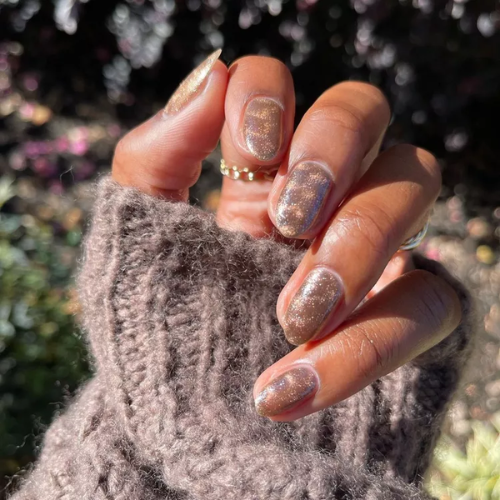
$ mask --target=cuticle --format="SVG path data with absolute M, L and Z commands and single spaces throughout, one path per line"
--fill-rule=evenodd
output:
M 316 341 L 324 337 L 325 326 L 326 326 L 334 314 L 345 301 L 345 287 L 342 279 L 338 272 L 323 264 L 319 264 L 312 267 L 301 281 L 299 284 L 299 288 L 297 291 L 292 297 L 285 312 L 285 318 L 298 292 L 310 279 L 313 279 L 314 273 L 319 273 L 319 277 L 324 273 L 333 276 L 338 292 L 334 292 L 337 298 L 331 305 L 327 311 L 321 322 L 314 330 L 311 335 L 304 340 L 296 343 L 291 340 L 288 341 L 296 345 L 301 345 L 307 342 Z M 287 330 L 284 325 L 285 333 Z M 295 339 L 292 334 L 292 339 L 295 340 Z
M 165 121 L 169 119 L 171 117 L 176 115 L 171 115 L 166 112 L 165 108 L 163 108 L 157 112 L 155 116 L 156 119 L 160 121 Z
M 345 299 L 345 289 L 344 282 L 339 273 L 328 266 L 322 264 L 313 267 L 308 274 L 312 272 L 317 269 L 322 269 L 333 275 L 336 279 L 340 286 L 341 293 L 339 299 L 332 309 L 327 315 L 324 320 L 315 333 L 308 341 L 308 342 L 321 340 L 324 336 L 324 330 L 325 326 L 331 318 L 333 313 L 338 310 L 341 304 Z M 319 334 L 323 333 L 323 335 Z
M 205 79 L 205 81 L 203 82 L 201 90 L 192 102 L 193 102 L 198 98 L 202 96 L 207 92 L 212 78 L 214 78 L 215 71 L 214 70 L 215 66 L 214 66 Z
M 316 381 L 316 389 L 312 396 L 313 398 L 320 389 L 321 385 L 321 380 L 317 371 L 313 363 L 310 361 L 305 360 L 301 359 L 302 360 L 297 360 L 291 363 L 289 366 L 294 367 L 308 367 L 314 374 Z
M 285 109 L 284 105 L 279 98 L 271 96 L 270 95 L 258 92 L 253 92 L 248 94 L 247 95 L 243 107 L 243 111 L 242 115 L 244 115 L 244 112 L 250 101 L 251 101 L 256 98 L 265 98 L 271 100 L 272 100 L 281 108 L 284 113 Z
M 335 177 L 332 172 L 328 165 L 325 161 L 321 160 L 308 158 L 307 156 L 302 156 L 304 157 L 299 157 L 299 159 L 293 163 L 292 163 L 287 172 L 287 177 L 294 170 L 296 166 L 306 163 L 313 163 L 320 166 L 326 173 L 333 183 L 335 182 Z
M 286 368 L 281 369 L 274 373 L 272 377 L 269 380 L 259 392 L 258 395 L 259 395 L 265 390 L 267 386 L 271 384 L 277 379 L 290 371 L 295 368 L 307 367 L 314 372 L 316 383 L 317 390 L 319 390 L 320 384 L 320 378 L 317 371 L 312 362 L 303 359 L 299 359 L 290 363 Z

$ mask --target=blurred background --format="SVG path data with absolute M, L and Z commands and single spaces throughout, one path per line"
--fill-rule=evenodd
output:
M 223 46 L 222 59 L 228 63 L 241 56 L 254 53 L 274 56 L 284 61 L 293 73 L 297 95 L 297 121 L 322 91 L 338 81 L 355 78 L 381 86 L 393 108 L 393 121 L 384 144 L 410 142 L 431 150 L 441 160 L 445 185 L 422 252 L 445 263 L 471 288 L 478 301 L 480 329 L 477 352 L 462 389 L 452 407 L 427 485 L 432 494 L 443 500 L 500 499 L 500 132 L 500 2 L 494 0 L 8 0 L 0 1 L 0 500 L 37 455 L 43 431 L 89 373 L 85 344 L 77 325 L 79 308 L 73 280 L 92 196 L 92 179 L 108 169 L 116 139 L 163 106 L 182 78 L 211 51 Z M 216 153 L 206 163 L 191 200 L 210 210 L 216 208 L 220 183 Z

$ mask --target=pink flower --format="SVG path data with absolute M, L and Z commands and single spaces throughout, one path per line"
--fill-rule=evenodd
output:
M 84 139 L 79 139 L 79 140 L 72 142 L 69 147 L 69 151 L 74 154 L 80 156 L 84 155 L 88 150 L 88 144 L 86 140 Z

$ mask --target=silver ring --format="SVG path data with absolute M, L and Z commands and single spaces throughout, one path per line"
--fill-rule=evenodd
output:
M 221 174 L 233 180 L 252 181 L 273 181 L 275 176 L 277 172 L 277 168 L 271 171 L 265 170 L 267 171 L 259 170 L 255 171 L 251 171 L 246 167 L 242 168 L 234 165 L 230 166 L 227 165 L 224 159 L 221 159 L 220 164 L 220 170 Z
M 402 245 L 399 247 L 399 251 L 406 251 L 411 250 L 419 246 L 422 242 L 426 235 L 428 231 L 429 225 L 429 221 L 427 221 L 423 228 L 419 232 L 413 236 L 404 241 Z

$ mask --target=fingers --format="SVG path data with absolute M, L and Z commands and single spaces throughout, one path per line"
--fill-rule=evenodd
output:
M 370 85 L 358 82 L 345 82 L 331 88 L 322 95 L 308 111 L 303 118 L 293 137 L 288 162 L 283 164 L 275 180 L 269 199 L 269 215 L 280 232 L 286 237 L 308 239 L 315 237 L 331 216 L 353 185 L 366 170 L 377 154 L 390 118 L 390 110 L 387 102 L 381 91 Z
M 123 137 L 116 148 L 112 169 L 113 178 L 123 185 L 134 186 L 150 194 L 164 196 L 173 200 L 188 200 L 188 190 L 198 179 L 201 168 L 201 161 L 216 147 L 224 121 L 224 102 L 227 84 L 227 68 L 218 59 L 221 51 L 217 51 L 200 64 L 181 84 L 172 97 L 166 107 L 150 119 Z
M 226 120 L 221 139 L 222 154 L 227 166 L 236 166 L 240 169 L 247 168 L 251 171 L 276 169 L 285 156 L 293 131 L 295 100 L 292 77 L 285 65 L 276 59 L 251 55 L 238 60 L 231 66 L 225 106 Z M 220 225 L 245 231 L 257 237 L 270 233 L 273 228 L 267 213 L 267 199 L 272 182 L 266 180 L 248 182 L 224 178 L 217 218 Z
M 290 421 L 320 410 L 351 396 L 377 379 L 413 359 L 441 341 L 458 326 L 461 316 L 460 302 L 452 288 L 437 276 L 424 271 L 413 271 L 392 282 L 378 294 L 367 302 L 336 332 L 312 345 L 300 346 L 264 372 L 255 383 L 254 391 L 257 413 L 279 421 Z
M 367 294 L 366 298 L 371 298 L 393 281 L 403 275 L 415 269 L 412 253 L 408 251 L 403 251 L 395 254 L 389 262 L 374 287 Z
M 332 331 L 349 315 L 376 283 L 387 264 L 404 240 L 418 232 L 422 227 L 440 191 L 440 171 L 438 163 L 430 153 L 412 146 L 402 145 L 392 148 L 381 154 L 356 186 L 355 190 L 343 203 L 335 215 L 322 232 L 314 241 L 300 264 L 280 295 L 277 307 L 277 314 L 288 340 L 297 345 L 312 340 L 317 340 L 326 332 Z

